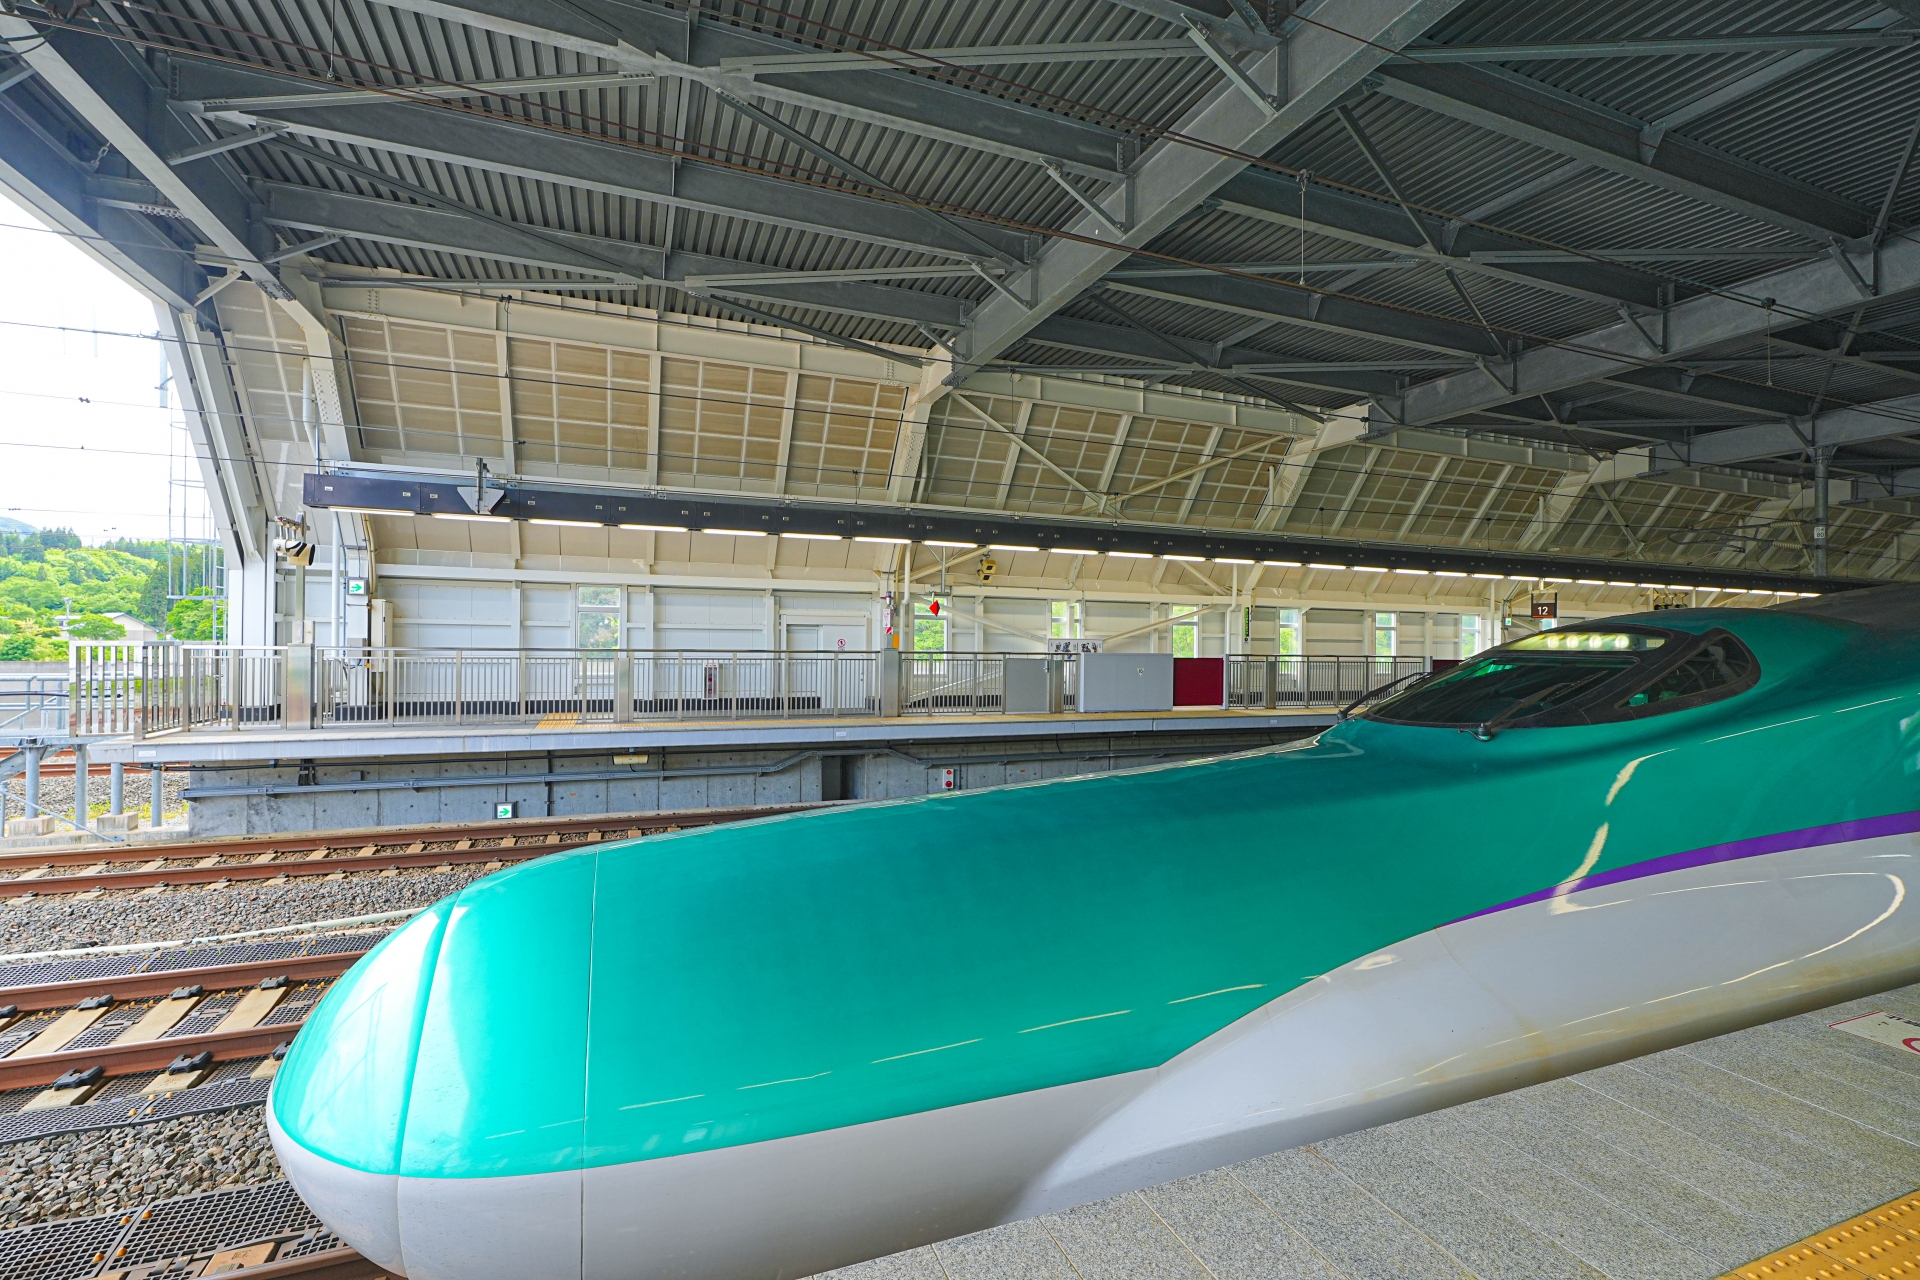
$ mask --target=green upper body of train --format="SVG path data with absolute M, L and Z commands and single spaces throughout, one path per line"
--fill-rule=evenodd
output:
M 410 1185 L 442 1214 L 468 1189 L 618 1186 L 649 1204 L 609 1219 L 605 1231 L 666 1261 L 629 1270 L 597 1242 L 592 1191 L 570 1227 L 584 1242 L 556 1275 L 786 1275 L 1083 1199 L 1585 1064 L 1909 974 L 1920 955 L 1897 866 L 1920 828 L 1920 609 L 1900 590 L 1782 610 L 1677 610 L 1549 633 L 1488 653 L 1301 744 L 1152 769 L 865 804 L 565 852 L 489 876 L 422 912 L 341 979 L 310 1019 L 276 1079 L 270 1110 L 296 1183 L 394 1187 L 400 1208 L 362 1233 L 417 1280 L 476 1263 L 439 1245 L 446 1223 L 407 1227 Z M 1769 899 L 1694 893 L 1698 929 L 1746 929 L 1804 889 L 1818 923 L 1773 947 L 1730 940 L 1725 953 L 1777 965 L 1761 977 L 1708 973 L 1706 995 L 1633 990 L 1635 958 L 1599 1040 L 1515 1013 L 1483 1014 L 1469 991 L 1450 1029 L 1409 1033 L 1464 1052 L 1402 1088 L 1371 1068 L 1375 1030 L 1344 1029 L 1329 1009 L 1362 1020 L 1501 978 L 1462 977 L 1420 938 L 1502 949 L 1503 964 L 1593 966 L 1584 948 L 1643 947 L 1679 918 L 1653 895 L 1720 887 L 1733 864 L 1767 871 Z M 901 1204 L 887 1223 L 705 1250 L 676 1236 L 710 1167 L 751 1182 L 753 1150 L 781 1180 L 917 1182 L 915 1123 L 935 1146 L 990 1132 L 1020 1152 L 935 1205 Z M 1293 1096 L 1351 1077 L 1351 1105 Z M 1513 1018 L 1519 1050 L 1492 1044 Z M 1624 893 L 1611 917 L 1590 902 Z

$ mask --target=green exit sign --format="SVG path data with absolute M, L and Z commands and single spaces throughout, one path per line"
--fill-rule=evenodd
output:
M 346 595 L 350 597 L 366 597 L 368 593 L 368 579 L 359 577 L 346 579 L 345 589 Z

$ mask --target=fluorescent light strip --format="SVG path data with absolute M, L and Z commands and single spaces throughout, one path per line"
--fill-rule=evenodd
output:
M 1037 546 L 1006 544 L 990 544 L 988 549 L 1009 552 L 1037 552 L 1041 549 Z
M 704 528 L 699 532 L 717 536 L 746 537 L 768 537 L 767 531 L 755 530 L 740 530 L 721 528 Z
M 1352 567 L 1354 572 L 1383 573 L 1388 571 L 1385 567 L 1377 566 L 1356 565 Z
M 949 549 L 976 549 L 978 544 L 966 542 L 927 540 L 924 545 L 930 547 Z
M 398 509 L 352 506 L 334 506 L 326 509 L 335 512 L 344 512 L 371 515 L 402 516 L 409 516 L 421 514 L 416 510 L 410 509 Z
M 675 526 L 648 524 L 623 523 L 618 526 L 620 529 L 634 531 L 684 533 L 689 531 L 686 526 Z
M 1618 581 L 1610 581 L 1606 584 L 1611 587 L 1616 587 L 1633 588 L 1638 584 L 1632 582 Z
M 799 532 L 782 532 L 779 536 L 784 539 L 830 541 L 837 541 L 842 540 L 841 535 Z
M 1237 558 L 1215 557 L 1214 562 L 1219 564 L 1236 565 L 1251 565 L 1255 563 L 1253 560 Z
M 1412 568 L 1396 568 L 1392 571 L 1397 574 L 1420 576 L 1431 576 L 1429 572 L 1425 570 Z
M 1111 558 L 1136 559 L 1153 559 L 1152 553 L 1147 553 L 1127 551 L 1111 551 L 1106 554 Z
M 1503 580 L 1503 575 L 1487 573 L 1475 573 L 1471 575 L 1474 579 L 1496 581 Z
M 1439 576 L 1453 578 L 1464 578 L 1468 576 L 1464 572 L 1456 571 L 1434 571 L 1434 576 Z
M 1547 583 L 1569 585 L 1573 584 L 1573 580 L 1556 577 L 1544 577 L 1537 580 Z M 1531 578 L 1521 578 L 1517 580 L 1530 581 L 1536 580 Z
M 605 526 L 598 522 L 561 519 L 541 518 L 533 518 L 528 522 L 533 524 L 559 527 L 604 528 Z
M 857 542 L 892 545 L 906 545 L 910 543 L 910 539 L 879 536 L 856 535 L 853 540 Z
M 484 514 L 456 513 L 434 513 L 434 518 L 442 520 L 470 522 L 503 523 L 512 523 L 509 517 Z
M 1267 566 L 1295 568 L 1293 567 L 1303 567 L 1302 562 L 1298 562 L 1282 560 L 1264 560 L 1260 563 Z
M 1188 555 L 1172 554 L 1165 554 L 1161 558 L 1168 561 L 1183 562 L 1204 562 L 1205 557 Z
M 1609 584 L 1602 580 L 1583 580 L 1576 581 L 1576 585 L 1584 585 L 1603 586 Z
M 1101 553 L 1094 550 L 1055 547 L 1049 549 L 1050 553 L 1071 556 L 1096 556 Z
M 1342 571 L 1346 570 L 1347 566 L 1343 564 L 1339 564 L 1315 562 L 1310 562 L 1307 567 L 1318 570 L 1338 570 Z

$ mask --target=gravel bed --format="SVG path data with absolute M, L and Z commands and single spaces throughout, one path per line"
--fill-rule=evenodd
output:
M 0 1229 L 137 1208 L 153 1201 L 277 1179 L 282 1176 L 269 1142 L 262 1105 L 225 1112 L 180 1118 L 148 1125 L 52 1136 L 0 1147 Z
M 403 871 L 392 877 L 356 872 L 339 881 L 307 876 L 279 885 L 243 880 L 223 889 L 187 885 L 154 894 L 136 890 L 118 891 L 96 898 L 56 895 L 0 902 L 0 954 L 204 936 L 425 906 L 461 888 L 485 873 L 478 864 L 447 871 Z
M 74 779 L 70 777 L 42 777 L 39 802 L 43 809 L 58 814 L 71 814 L 74 795 Z M 142 815 L 143 825 L 149 813 L 151 788 L 148 769 L 128 769 L 125 774 L 124 810 Z M 182 795 L 191 782 L 186 772 L 170 772 L 163 775 L 163 802 L 165 814 L 171 817 L 184 811 L 187 803 Z M 6 812 L 9 818 L 31 816 L 24 803 L 25 776 L 17 776 L 5 784 L 8 800 Z M 109 779 L 103 775 L 91 778 L 89 795 L 90 813 L 97 814 L 108 813 Z

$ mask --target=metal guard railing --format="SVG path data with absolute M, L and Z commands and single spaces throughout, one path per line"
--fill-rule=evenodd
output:
M 656 720 L 968 715 L 1071 711 L 1077 704 L 1079 665 L 1075 656 L 969 653 L 574 650 L 445 650 L 308 646 L 246 647 L 164 643 L 75 645 L 66 706 L 69 732 L 79 735 L 152 735 L 207 729 L 451 726 L 520 724 L 546 728 Z M 1241 709 L 1337 708 L 1429 666 L 1425 658 L 1233 656 L 1224 659 L 1223 707 Z M 1026 663 L 1019 698 L 1009 696 L 1009 663 Z

